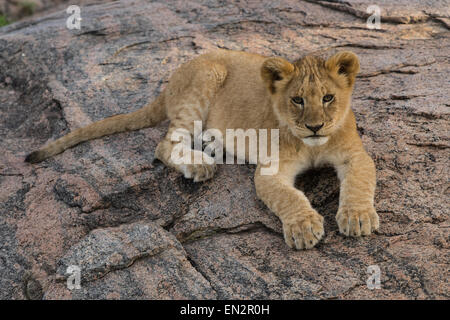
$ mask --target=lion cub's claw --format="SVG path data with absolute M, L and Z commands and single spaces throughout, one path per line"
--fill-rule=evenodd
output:
M 339 231 L 343 234 L 347 236 L 357 237 L 362 236 L 370 235 L 371 233 L 379 228 L 379 219 L 377 213 L 373 207 L 353 209 L 345 208 L 339 208 L 336 218 L 339 227 Z
M 316 212 L 306 214 L 300 213 L 283 219 L 283 229 L 285 241 L 290 248 L 303 249 L 309 249 L 313 247 L 317 244 L 324 234 L 323 223 L 323 217 Z

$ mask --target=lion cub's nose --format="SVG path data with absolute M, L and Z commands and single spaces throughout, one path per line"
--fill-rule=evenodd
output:
M 306 128 L 307 128 L 315 133 L 321 129 L 324 125 L 324 123 L 323 123 L 319 125 L 314 125 L 312 126 L 305 124 Z

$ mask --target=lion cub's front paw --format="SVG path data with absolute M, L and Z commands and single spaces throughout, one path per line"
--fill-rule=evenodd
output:
M 341 233 L 347 236 L 352 236 L 357 237 L 363 235 L 370 235 L 374 231 L 378 229 L 379 225 L 379 219 L 374 207 L 370 206 L 365 208 L 363 207 L 353 208 L 345 207 L 339 208 L 336 218 L 339 228 Z
M 215 163 L 213 158 L 206 154 L 200 151 L 196 150 L 192 150 L 192 154 L 195 155 L 197 153 L 199 159 L 202 159 L 202 163 L 198 164 L 194 164 L 194 156 L 193 156 L 191 164 L 183 164 L 179 165 L 179 169 L 184 175 L 185 179 L 193 179 L 194 182 L 198 182 L 205 181 L 213 177 L 217 169 L 216 163 Z
M 216 165 L 214 164 L 211 165 L 207 164 L 189 164 L 185 165 L 181 165 L 180 167 L 186 179 L 193 179 L 194 182 L 198 182 L 205 181 L 213 177 L 216 170 Z
M 306 213 L 300 213 L 287 217 L 282 220 L 283 224 L 284 237 L 286 242 L 289 247 L 299 249 L 309 249 L 313 247 L 317 244 L 324 234 L 323 223 L 323 217 L 314 211 Z

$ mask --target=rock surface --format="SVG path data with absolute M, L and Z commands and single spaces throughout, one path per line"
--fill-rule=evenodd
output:
M 382 13 L 381 30 L 368 30 L 363 13 L 369 1 L 273 1 L 264 5 L 251 1 L 146 1 L 136 0 L 81 7 L 82 29 L 66 29 L 67 15 L 64 11 L 0 28 L 0 281 L 0 299 L 162 299 L 183 298 L 358 299 L 450 299 L 449 281 L 449 102 L 450 42 L 445 1 L 413 1 L 380 2 Z M 192 183 L 153 159 L 155 146 L 164 134 L 167 124 L 84 143 L 38 165 L 30 165 L 22 162 L 26 153 L 76 128 L 111 115 L 136 110 L 154 98 L 163 87 L 172 71 L 185 61 L 216 47 L 284 56 L 292 60 L 310 52 L 327 57 L 338 50 L 354 50 L 361 59 L 362 70 L 356 84 L 353 102 L 360 134 L 369 153 L 376 161 L 378 181 L 376 199 L 381 225 L 379 233 L 363 239 L 344 238 L 340 235 L 334 219 L 338 204 L 339 186 L 334 170 L 326 169 L 309 172 L 298 179 L 298 187 L 306 192 L 315 208 L 324 215 L 326 235 L 316 248 L 308 251 L 293 251 L 284 244 L 279 221 L 256 197 L 253 185 L 254 165 L 221 165 L 214 180 L 199 184 Z M 71 264 L 81 268 L 81 289 L 69 290 L 66 285 L 67 269 Z M 366 284 L 370 264 L 380 266 L 381 289 L 369 290 Z M 412 19 L 419 12 L 423 18 Z
M 0 15 L 5 17 L 9 23 L 28 18 L 31 16 L 36 17 L 44 15 L 53 12 L 66 10 L 71 5 L 86 5 L 110 2 L 114 0 L 0 0 Z

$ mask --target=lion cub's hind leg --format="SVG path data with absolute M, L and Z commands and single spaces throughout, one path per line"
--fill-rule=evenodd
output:
M 201 122 L 203 129 L 205 126 L 205 122 L 208 117 L 209 108 L 216 94 L 226 77 L 227 72 L 224 66 L 206 61 L 199 61 L 193 60 L 193 61 L 181 67 L 171 78 L 165 93 L 167 111 L 170 122 L 169 130 L 164 138 L 158 145 L 155 152 L 156 157 L 168 166 L 173 168 L 182 173 L 185 178 L 192 179 L 196 182 L 208 180 L 213 177 L 216 170 L 216 165 L 213 158 L 208 155 L 201 150 L 194 150 L 192 146 L 194 139 L 194 126 L 196 121 Z M 180 164 L 180 159 L 175 159 L 180 155 L 178 147 L 180 146 L 180 136 L 189 135 L 190 145 L 185 144 L 184 147 L 188 149 L 190 154 L 189 161 L 186 157 Z M 196 162 L 195 159 L 200 159 L 201 163 Z

